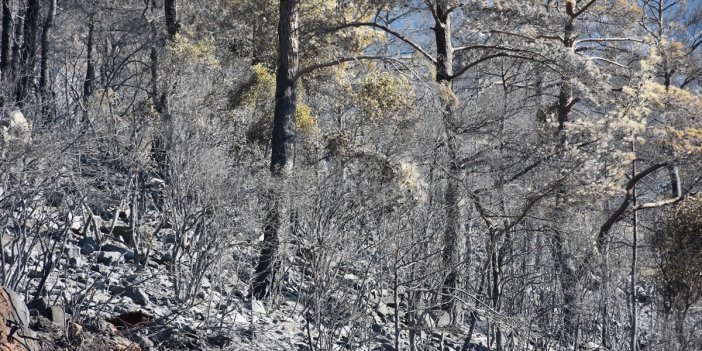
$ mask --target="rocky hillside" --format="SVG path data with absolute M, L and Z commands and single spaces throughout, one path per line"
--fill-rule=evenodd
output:
M 65 230 L 37 233 L 41 238 L 26 236 L 27 241 L 44 241 L 53 246 L 48 250 L 41 243 L 28 252 L 16 251 L 28 244 L 20 234 L 8 229 L 3 238 L 5 267 L 27 275 L 14 290 L 3 288 L 0 309 L 2 344 L 7 350 L 270 350 L 310 350 L 310 344 L 326 345 L 331 349 L 354 349 L 393 350 L 407 347 L 407 296 L 400 291 L 396 297 L 391 289 L 367 289 L 362 278 L 354 274 L 352 264 L 339 273 L 343 284 L 336 286 L 339 306 L 355 305 L 355 316 L 342 316 L 343 310 L 329 311 L 334 323 L 314 331 L 309 327 L 310 319 L 311 288 L 303 268 L 309 264 L 299 257 L 286 273 L 280 288 L 280 296 L 266 302 L 247 298 L 247 281 L 235 277 L 218 275 L 216 269 L 199 277 L 197 283 L 184 288 L 193 289 L 187 299 L 179 299 L 175 292 L 180 272 L 175 272 L 170 248 L 177 240 L 173 230 L 166 228 L 160 230 L 145 261 L 139 262 L 135 250 L 119 239 L 116 234 L 131 235 L 131 228 L 118 217 L 102 219 L 103 242 L 98 244 L 94 237 L 82 235 L 81 230 L 88 225 L 80 218 L 67 218 L 67 223 L 56 215 L 57 209 L 46 203 L 39 212 L 57 219 L 51 225 Z M 461 350 L 467 330 L 451 328 L 449 315 L 440 309 L 421 314 L 416 330 L 424 350 Z M 482 349 L 476 345 L 486 342 L 483 323 L 477 323 L 470 349 Z M 250 268 L 244 265 L 242 274 Z M 237 255 L 248 255 L 240 250 Z

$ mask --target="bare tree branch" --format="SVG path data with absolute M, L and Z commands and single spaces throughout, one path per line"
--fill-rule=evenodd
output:
M 339 65 L 346 62 L 368 60 L 397 61 L 394 59 L 383 56 L 370 56 L 363 55 L 359 56 L 348 57 L 338 58 L 330 61 L 311 65 L 303 68 L 299 70 L 295 76 L 293 77 L 293 81 L 295 81 L 301 77 L 314 71 L 320 69 L 334 66 Z
M 485 61 L 495 58 L 502 57 L 519 58 L 528 60 L 532 60 L 532 58 L 527 56 L 510 54 L 505 52 L 500 53 L 492 54 L 484 56 L 464 66 L 449 78 L 452 79 L 460 76 L 466 72 L 471 68 Z
M 352 23 L 346 23 L 335 27 L 327 28 L 323 31 L 328 32 L 333 32 L 349 28 L 366 27 L 370 27 L 378 29 L 391 35 L 395 37 L 408 45 L 427 59 L 431 62 L 435 64 L 437 60 L 430 54 L 421 46 L 405 36 L 396 31 L 393 30 L 386 26 L 377 23 L 371 22 L 354 22 Z
M 597 249 L 601 254 L 603 251 L 605 240 L 607 235 L 614 225 L 617 223 L 628 208 L 632 200 L 633 194 L 632 190 L 640 180 L 662 168 L 666 167 L 670 164 L 667 162 L 663 163 L 655 164 L 635 175 L 634 177 L 630 179 L 625 188 L 626 192 L 626 196 L 620 205 L 610 216 L 601 227 L 597 239 Z

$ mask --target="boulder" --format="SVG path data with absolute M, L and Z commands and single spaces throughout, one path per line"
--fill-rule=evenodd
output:
M 122 261 L 123 257 L 121 256 L 123 255 L 118 252 L 107 252 L 103 251 L 99 253 L 97 258 L 98 262 L 108 266 L 118 262 Z
M 78 268 L 82 268 L 84 266 L 84 262 L 81 257 L 71 257 L 73 258 L 69 258 L 68 262 L 70 267 L 80 269 Z
M 97 244 L 94 238 L 90 237 L 84 237 L 84 238 L 80 240 L 78 244 L 80 248 L 82 254 L 89 254 L 95 252 L 97 248 Z
M 44 316 L 44 317 L 49 318 L 49 303 L 47 297 L 43 297 L 32 301 L 27 305 L 29 310 L 35 310 L 39 313 L 37 314 Z
M 388 306 L 382 302 L 377 304 L 375 310 L 381 318 L 385 318 L 391 314 L 391 312 Z
M 115 317 L 105 320 L 111 324 L 118 329 L 130 329 L 142 325 L 148 324 L 153 321 L 153 317 L 143 312 L 143 311 L 138 310 L 136 311 L 131 311 L 123 313 Z
M 76 258 L 80 257 L 81 253 L 81 248 L 79 247 L 70 245 L 65 248 L 65 253 L 67 258 Z
M 49 318 L 52 322 L 53 326 L 54 326 L 65 332 L 66 327 L 67 323 L 67 318 L 64 309 L 60 306 L 54 305 L 49 308 Z
M 147 336 L 139 334 L 140 335 L 136 335 L 135 339 L 144 350 L 149 350 L 154 349 L 155 345 Z
M 424 321 L 426 326 L 430 328 L 445 327 L 451 324 L 451 318 L 448 312 L 443 310 L 437 309 L 435 310 L 430 310 L 424 317 Z
M 253 313 L 258 314 L 264 315 L 267 313 L 266 310 L 265 306 L 263 302 L 259 300 L 253 300 L 251 303 L 251 308 Z
M 60 192 L 54 191 L 50 192 L 46 195 L 46 205 L 50 207 L 60 207 L 62 203 L 64 198 L 64 194 Z
M 119 254 L 124 256 L 125 259 L 130 260 L 134 259 L 135 255 L 133 251 L 128 249 L 128 248 L 118 245 L 110 244 L 105 244 L 100 247 L 100 251 L 107 252 L 114 252 L 119 253 Z
M 134 301 L 134 303 L 144 306 L 148 305 L 150 303 L 149 298 L 145 291 L 143 289 L 134 287 L 129 287 L 131 288 L 127 288 L 124 295 L 130 298 Z
M 20 110 L 16 109 L 2 114 L 0 118 L 0 145 L 2 146 L 3 152 L 6 147 L 15 144 L 19 144 L 19 145 L 28 143 L 30 139 L 31 127 L 29 123 Z
M 36 335 L 33 331 L 29 329 L 29 311 L 22 298 L 11 290 L 4 288 L 0 288 L 0 348 L 4 351 L 39 351 L 40 348 L 36 341 Z
M 130 225 L 120 220 L 116 220 L 114 221 L 107 221 L 101 226 L 100 231 L 106 234 L 111 233 L 114 237 L 123 239 L 124 243 L 131 247 L 134 247 L 133 236 L 132 230 Z

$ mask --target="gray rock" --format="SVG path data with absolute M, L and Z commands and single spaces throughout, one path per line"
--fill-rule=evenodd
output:
M 142 306 L 145 306 L 151 303 L 150 302 L 149 297 L 143 289 L 134 287 L 131 287 L 124 290 L 124 296 L 131 298 L 133 302 Z
M 165 236 L 164 242 L 168 244 L 175 244 L 176 242 L 176 235 L 172 233 Z
M 4 251 L 4 255 L 5 263 L 9 264 L 13 264 L 15 260 L 16 257 L 11 249 L 5 249 Z
M 102 276 L 102 274 L 106 274 L 108 270 L 108 268 L 103 265 L 93 265 L 92 267 L 91 265 L 91 270 L 100 273 Z
M 116 245 L 112 244 L 105 244 L 100 247 L 100 251 L 107 252 L 113 252 L 119 253 L 119 254 L 124 256 L 125 259 L 130 260 L 134 259 L 135 255 L 133 251 L 121 246 Z
M 9 289 L 5 288 L 5 291 L 9 298 L 9 303 L 12 308 L 10 315 L 7 319 L 10 319 L 19 325 L 23 326 L 27 326 L 29 322 L 29 317 L 30 317 L 28 309 L 23 300 L 20 296 L 13 291 Z
M 53 191 L 53 192 L 48 193 L 46 197 L 46 202 L 47 206 L 54 207 L 59 207 L 61 204 L 63 200 L 64 196 L 64 194 L 60 192 Z
M 13 334 L 13 338 L 28 351 L 38 351 L 40 349 L 35 340 L 37 340 L 36 333 L 29 329 L 29 322 L 30 314 L 27 306 L 21 297 L 11 290 L 6 288 L 0 288 L 4 293 L 0 305 L 4 309 L 8 309 L 1 314 L 7 316 L 6 319 L 3 318 L 1 327 L 13 326 L 19 328 L 19 332 Z
M 65 329 L 67 324 L 67 320 L 64 309 L 60 306 L 54 305 L 49 308 L 49 318 L 54 326 L 65 332 Z
M 249 322 L 247 318 L 243 315 L 241 313 L 235 312 L 235 314 L 233 320 L 234 324 L 245 325 L 249 324 Z
M 115 263 L 122 261 L 123 257 L 121 256 L 123 255 L 118 252 L 107 252 L 103 251 L 99 253 L 97 258 L 98 262 L 109 266 Z
M 139 346 L 145 350 L 150 350 L 154 348 L 155 346 L 154 342 L 152 341 L 147 337 L 143 335 L 136 335 L 136 340 L 139 344 Z
M 388 306 L 382 302 L 377 304 L 375 309 L 379 316 L 383 318 L 387 318 L 386 317 L 391 314 L 391 312 Z
M 48 299 L 45 297 L 43 297 L 38 299 L 31 302 L 27 305 L 29 309 L 38 310 L 39 314 L 48 318 L 49 317 L 48 310 L 49 310 L 48 305 Z
M 207 339 L 209 344 L 213 346 L 216 346 L 221 349 L 225 347 L 230 343 L 232 339 L 228 336 L 224 334 L 216 334 L 218 335 L 209 336 Z
M 4 149 L 11 145 L 21 144 L 25 144 L 29 142 L 31 133 L 31 125 L 20 110 L 18 109 L 12 111 L 3 113 L 0 119 L 0 143 Z
M 125 304 L 117 304 L 119 305 L 115 305 L 113 309 L 113 312 L 119 314 L 126 313 L 130 311 L 130 309 L 129 305 Z
M 84 238 L 80 240 L 78 244 L 80 247 L 80 252 L 83 254 L 89 254 L 95 252 L 97 248 L 97 243 L 96 243 L 94 238 L 90 237 L 84 237 Z
M 70 267 L 77 268 L 81 268 L 84 266 L 84 262 L 81 257 L 70 257 L 68 261 Z
M 266 314 L 266 310 L 265 306 L 263 302 L 258 300 L 255 300 L 251 302 L 252 307 L 252 311 L 257 314 Z
M 70 259 L 71 258 L 76 258 L 81 256 L 81 248 L 79 247 L 70 245 L 65 248 L 66 257 Z
M 430 310 L 424 317 L 424 322 L 427 327 L 432 328 L 440 327 L 444 327 L 451 324 L 451 318 L 448 312 L 441 310 Z
M 113 221 L 108 221 L 104 223 L 100 230 L 104 233 L 111 233 L 114 237 L 122 239 L 126 244 L 130 246 L 134 246 L 134 243 L 132 242 L 133 234 L 130 225 L 120 220 Z M 112 226 L 114 223 L 114 227 Z

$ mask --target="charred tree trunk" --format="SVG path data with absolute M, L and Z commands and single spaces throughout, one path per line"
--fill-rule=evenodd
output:
M 563 299 L 562 317 L 563 321 L 563 335 L 566 342 L 571 343 L 576 341 L 578 325 L 577 299 L 578 273 L 575 260 L 570 251 L 569 239 L 565 237 L 560 229 L 556 228 L 554 232 L 554 253 L 556 269 L 560 278 L 560 286 Z M 570 77 L 562 76 L 558 100 L 558 136 L 561 147 L 566 143 L 565 123 L 569 121 L 573 104 L 578 101 L 573 99 Z M 564 27 L 563 45 L 567 49 L 573 50 L 576 37 L 574 29 L 574 24 L 579 13 L 575 13 L 573 2 L 566 2 L 566 11 L 569 16 Z M 563 189 L 558 189 L 556 199 L 556 207 L 558 211 L 563 204 L 565 193 Z
M 442 105 L 442 119 L 444 126 L 448 159 L 448 166 L 449 174 L 447 178 L 444 198 L 446 209 L 442 261 L 446 271 L 441 294 L 441 304 L 443 309 L 450 313 L 454 322 L 458 322 L 460 315 L 456 297 L 456 292 L 460 284 L 460 274 L 459 270 L 462 244 L 461 243 L 462 235 L 460 225 L 459 195 L 461 172 L 457 162 L 458 147 L 454 131 L 457 123 L 455 115 L 456 107 L 455 96 L 453 92 L 453 71 L 454 49 L 452 43 L 451 21 L 449 8 L 446 1 L 437 1 L 433 10 L 435 24 L 434 31 L 437 51 L 436 56 L 436 81 L 441 85 Z
M 159 64 L 157 48 L 155 46 L 151 48 L 150 56 L 151 66 L 151 98 L 155 109 L 160 115 L 163 126 L 163 131 L 162 135 L 157 135 L 152 141 L 152 156 L 157 166 L 159 177 L 170 184 L 170 168 L 168 156 L 168 152 L 171 148 L 172 134 L 172 121 L 168 98 L 167 91 L 159 91 L 160 78 L 159 75 Z M 177 20 L 177 7 L 176 0 L 166 0 L 164 4 L 164 11 L 168 40 L 173 41 L 178 33 L 180 26 Z
M 295 117 L 297 102 L 295 78 L 298 70 L 298 55 L 299 41 L 298 24 L 299 0 L 281 0 L 279 6 L 280 18 L 278 28 L 278 66 L 276 74 L 276 84 L 274 118 L 271 145 L 272 149 L 270 170 L 276 185 L 270 200 L 264 231 L 264 239 L 258 263 L 255 270 L 252 292 L 253 297 L 261 299 L 269 295 L 272 286 L 275 280 L 276 265 L 280 242 L 279 238 L 286 207 L 284 202 L 285 180 L 292 172 L 295 150 Z
M 170 40 L 174 40 L 176 36 L 180 29 L 180 24 L 177 18 L 177 5 L 176 0 L 166 0 L 164 5 L 166 26 L 167 32 Z
M 11 54 L 12 47 L 11 43 L 13 36 L 12 0 L 3 0 L 2 9 L 2 36 L 0 40 L 0 71 L 2 71 L 3 79 L 7 80 L 10 77 L 12 53 Z
M 25 8 L 20 8 L 19 12 L 16 17 L 16 21 L 13 30 L 13 36 L 12 40 L 13 42 L 11 52 L 12 57 L 10 61 L 11 61 L 11 77 L 15 75 L 19 68 L 20 55 L 21 47 L 23 40 L 23 27 L 25 15 Z
M 23 28 L 23 41 L 20 50 L 20 79 L 16 91 L 16 100 L 19 107 L 23 106 L 27 98 L 30 94 L 34 83 L 34 68 L 36 59 L 37 39 L 39 30 L 40 0 L 29 0 L 27 3 Z
M 92 94 L 93 90 L 93 82 L 95 79 L 95 65 L 93 56 L 94 44 L 94 23 L 91 21 L 88 25 L 87 51 L 86 64 L 86 74 L 85 79 L 83 83 L 83 98 L 84 102 L 87 102 Z
M 630 347 L 631 351 L 638 351 L 638 321 L 637 298 L 636 290 L 637 278 L 637 267 L 638 245 L 638 211 L 634 211 L 632 218 L 632 250 L 631 273 L 630 287 L 631 311 Z M 632 202 L 633 206 L 637 206 L 637 190 L 635 184 L 632 190 Z M 636 176 L 637 172 L 636 158 L 632 162 L 632 177 Z M 636 141 L 632 141 L 632 153 L 636 154 Z
M 51 0 L 49 11 L 45 21 L 41 39 L 41 56 L 40 69 L 39 90 L 42 98 L 46 98 L 49 94 L 48 87 L 48 67 L 49 45 L 49 37 L 51 33 L 56 12 L 56 0 Z

